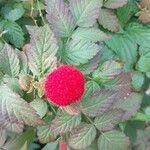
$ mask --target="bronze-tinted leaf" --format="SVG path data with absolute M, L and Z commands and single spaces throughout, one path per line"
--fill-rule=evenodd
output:
M 115 32 L 119 31 L 119 25 L 120 27 L 119 22 L 119 21 L 116 15 L 115 15 L 114 11 L 113 11 L 109 9 L 104 9 L 104 8 L 100 10 L 100 14 L 98 20 L 99 22 L 104 28 L 109 30 L 110 31 Z

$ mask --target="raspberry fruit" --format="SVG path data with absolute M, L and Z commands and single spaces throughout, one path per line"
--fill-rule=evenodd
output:
M 55 70 L 50 74 L 49 74 L 45 83 L 45 94 L 50 101 L 54 104 L 58 106 L 66 106 L 71 104 L 75 102 L 80 100 L 84 92 L 84 88 L 85 82 L 84 76 L 79 69 L 76 68 L 70 65 L 64 65 Z

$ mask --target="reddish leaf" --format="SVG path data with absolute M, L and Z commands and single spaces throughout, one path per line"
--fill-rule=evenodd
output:
M 104 4 L 105 7 L 108 8 L 114 9 L 124 6 L 126 3 L 127 5 L 128 0 L 107 0 Z
M 109 30 L 110 31 L 115 32 L 119 31 L 119 25 L 120 27 L 118 19 L 114 12 L 115 11 L 113 11 L 109 9 L 101 9 L 100 11 L 100 15 L 98 19 L 99 22 L 104 28 Z
M 114 90 L 116 93 L 116 99 L 123 99 L 128 97 L 132 91 L 131 80 L 132 80 L 131 78 L 131 74 L 129 73 L 125 73 L 123 72 L 121 73 L 117 76 L 116 76 L 114 80 L 111 80 L 108 84 L 107 82 L 106 88 Z

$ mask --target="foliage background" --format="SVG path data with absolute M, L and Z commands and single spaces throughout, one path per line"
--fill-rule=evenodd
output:
M 99 149 L 104 150 L 126 150 L 130 149 L 141 150 L 146 150 L 150 149 L 150 130 L 149 126 L 150 116 L 150 49 L 150 0 L 144 0 L 80 0 L 45 0 L 0 0 L 0 149 L 5 150 L 25 150 L 46 149 L 56 150 L 64 146 L 71 150 L 77 149 L 95 150 Z M 47 102 L 44 96 L 43 86 L 46 75 L 62 64 L 72 64 L 79 68 L 86 76 L 86 91 L 80 104 L 72 105 L 62 109 L 58 108 Z

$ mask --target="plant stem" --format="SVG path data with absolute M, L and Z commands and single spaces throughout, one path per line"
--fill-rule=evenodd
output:
M 89 116 L 84 115 L 87 120 L 92 124 L 94 125 L 93 121 L 88 117 Z
M 33 8 L 34 2 L 33 0 L 32 0 L 31 5 L 31 9 L 30 16 L 36 26 L 38 26 L 37 23 L 38 22 L 34 19 L 33 14 L 34 6 Z
M 55 115 L 57 114 L 57 113 L 53 106 L 50 104 L 50 106 Z
M 39 2 L 39 0 L 37 0 L 37 2 L 39 14 L 41 18 L 44 25 L 46 24 L 43 16 Z

